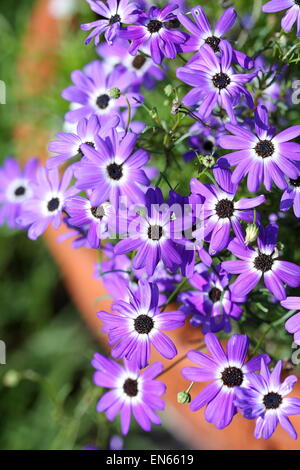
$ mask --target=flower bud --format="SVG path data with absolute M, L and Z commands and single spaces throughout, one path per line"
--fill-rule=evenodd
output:
M 253 224 L 249 224 L 246 229 L 246 233 L 245 244 L 247 245 L 255 241 L 257 238 L 259 230 L 256 224 L 252 223 Z
M 191 402 L 191 396 L 188 392 L 184 391 L 177 393 L 177 402 L 180 404 L 187 404 Z
M 13 370 L 9 370 L 4 376 L 3 378 L 3 382 L 4 386 L 12 388 L 18 385 L 18 384 L 20 380 L 20 375 L 17 371 Z
M 121 93 L 120 89 L 116 88 L 113 88 L 109 90 L 108 91 L 110 98 L 115 99 L 116 99 L 120 98 L 121 94 Z

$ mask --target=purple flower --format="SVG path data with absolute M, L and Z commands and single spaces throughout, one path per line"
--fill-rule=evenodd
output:
M 85 157 L 75 166 L 74 173 L 77 180 L 76 186 L 81 189 L 86 190 L 93 190 L 90 200 L 93 207 L 97 206 L 109 200 L 116 210 L 119 205 L 121 196 L 126 196 L 129 202 L 135 203 L 144 201 L 144 193 L 142 188 L 148 186 L 150 182 L 142 168 L 149 161 L 149 154 L 144 150 L 140 149 L 133 153 L 137 138 L 137 135 L 132 133 L 127 134 L 122 140 L 117 132 L 113 129 L 105 140 L 100 137 L 96 137 L 96 146 L 97 150 L 86 144 L 82 144 L 82 151 Z
M 95 115 L 91 115 L 90 119 L 82 118 L 77 125 L 77 133 L 57 133 L 56 135 L 59 140 L 52 141 L 48 146 L 48 150 L 53 153 L 56 153 L 57 155 L 48 159 L 46 165 L 49 170 L 65 162 L 79 154 L 83 157 L 83 153 L 81 147 L 84 144 L 90 145 L 91 147 L 96 148 L 96 137 L 99 136 L 105 138 L 109 130 L 118 126 L 120 119 L 117 115 L 108 118 L 104 125 L 101 127 L 98 117 Z
M 186 106 L 199 105 L 198 111 L 200 116 L 204 119 L 209 118 L 216 105 L 218 105 L 226 111 L 231 121 L 236 124 L 236 118 L 234 114 L 234 108 L 239 102 L 241 95 L 245 95 L 249 107 L 253 108 L 253 101 L 251 95 L 242 85 L 250 81 L 256 76 L 256 72 L 249 74 L 235 74 L 231 66 L 232 60 L 232 49 L 227 41 L 221 41 L 220 48 L 222 52 L 221 57 L 217 56 L 208 44 L 204 44 L 201 48 L 201 55 L 191 59 L 185 66 L 177 69 L 177 77 L 184 82 L 194 87 L 183 99 L 183 102 Z
M 121 37 L 125 38 L 131 41 L 129 48 L 129 53 L 136 55 L 139 49 L 143 46 L 149 51 L 153 60 L 156 64 L 160 64 L 163 60 L 164 56 L 169 59 L 175 59 L 178 52 L 178 45 L 184 43 L 186 40 L 186 35 L 172 27 L 172 21 L 177 19 L 176 17 L 172 12 L 178 8 L 178 6 L 174 4 L 170 4 L 161 9 L 154 6 L 150 8 L 148 13 L 142 13 L 139 17 L 137 25 L 128 26 L 125 30 L 121 32 Z
M 227 341 L 226 354 L 217 338 L 213 333 L 207 333 L 204 338 L 208 350 L 212 356 L 196 351 L 190 351 L 187 357 L 199 367 L 184 367 L 181 374 L 188 380 L 195 382 L 211 382 L 192 401 L 190 407 L 192 411 L 196 411 L 206 405 L 205 413 L 205 417 L 207 421 L 214 424 L 217 428 L 222 429 L 230 424 L 237 411 L 234 401 L 236 397 L 236 389 L 247 384 L 250 373 L 259 369 L 262 356 L 267 362 L 270 358 L 266 355 L 258 356 L 245 363 L 249 345 L 249 338 L 245 335 L 234 335 Z
M 135 4 L 129 0 L 107 0 L 107 2 L 90 0 L 86 0 L 89 4 L 92 10 L 100 16 L 100 19 L 93 22 L 81 25 L 81 30 L 88 31 L 93 30 L 89 35 L 85 41 L 86 45 L 94 38 L 95 45 L 97 46 L 100 42 L 101 35 L 104 33 L 107 43 L 111 44 L 118 35 L 120 31 L 121 24 L 130 24 L 136 21 L 138 14 L 137 8 Z
M 284 284 L 287 284 L 292 287 L 298 287 L 300 284 L 300 267 L 294 263 L 278 260 L 279 254 L 276 247 L 278 235 L 278 226 L 274 225 L 269 225 L 264 229 L 262 226 L 257 240 L 258 246 L 256 249 L 242 244 L 236 239 L 229 243 L 228 250 L 241 260 L 224 261 L 221 266 L 231 274 L 239 274 L 236 280 L 231 286 L 232 294 L 241 295 L 247 295 L 258 283 L 263 278 L 266 288 L 280 301 L 286 299 L 286 294 Z
M 297 179 L 292 179 L 290 178 L 286 181 L 288 182 L 288 186 L 287 188 L 283 194 L 280 203 L 280 210 L 285 211 L 289 210 L 293 204 L 293 207 L 294 213 L 297 218 L 300 218 L 300 175 Z
M 262 8 L 263 12 L 268 13 L 276 12 L 288 9 L 285 15 L 282 19 L 281 24 L 283 30 L 287 32 L 291 31 L 291 30 L 297 21 L 297 36 L 300 36 L 300 4 L 299 0 L 271 0 L 265 4 Z
M 255 133 L 248 131 L 245 127 L 229 125 L 226 126 L 227 130 L 233 134 L 233 136 L 221 136 L 219 140 L 221 146 L 225 149 L 237 149 L 237 151 L 222 157 L 220 161 L 225 163 L 230 166 L 236 166 L 232 176 L 232 182 L 239 183 L 248 173 L 247 185 L 250 192 L 257 192 L 262 182 L 269 192 L 272 188 L 272 182 L 281 189 L 286 189 L 287 185 L 285 175 L 293 179 L 297 179 L 299 175 L 299 170 L 295 162 L 300 160 L 300 145 L 289 141 L 300 135 L 300 126 L 293 126 L 275 135 L 275 129 L 269 125 L 268 112 L 264 106 L 259 106 L 255 112 Z
M 85 67 L 83 72 L 78 70 L 72 72 L 71 77 L 74 84 L 66 89 L 62 92 L 62 97 L 68 101 L 70 101 L 75 108 L 68 112 L 65 117 L 68 122 L 77 123 L 81 118 L 90 116 L 95 113 L 98 117 L 101 125 L 114 114 L 118 114 L 120 108 L 127 108 L 128 104 L 124 95 L 116 99 L 110 97 L 110 90 L 116 88 L 125 94 L 132 107 L 137 107 L 143 100 L 143 96 L 129 91 L 131 85 L 134 78 L 134 73 L 133 73 L 117 67 L 109 74 L 106 73 L 103 63 L 98 60 L 92 62 Z
M 115 66 L 122 66 L 123 69 L 134 73 L 135 78 L 132 81 L 132 89 L 138 91 L 141 85 L 145 86 L 148 89 L 153 89 L 155 86 L 157 81 L 165 79 L 165 73 L 160 67 L 154 64 L 151 58 L 147 56 L 146 51 L 140 48 L 138 53 L 134 56 L 131 55 L 128 50 L 128 41 L 119 39 L 115 41 L 112 46 L 105 44 L 100 45 L 97 50 L 98 54 L 103 58 L 105 67 L 111 72 Z
M 182 260 L 180 267 L 182 275 L 189 278 L 193 276 L 196 260 L 198 255 L 201 261 L 207 266 L 211 266 L 212 262 L 212 258 L 207 252 L 203 245 L 203 231 L 201 227 L 202 219 L 201 221 L 203 202 L 203 196 L 193 194 L 187 197 L 184 197 L 174 191 L 170 191 L 168 202 L 171 208 L 174 209 L 175 225 L 174 229 L 176 242 L 181 248 L 180 252 Z
M 282 383 L 280 379 L 282 366 L 282 362 L 278 361 L 271 374 L 264 360 L 262 360 L 260 375 L 252 373 L 248 375 L 248 382 L 247 387 L 236 388 L 236 404 L 241 410 L 245 418 L 250 419 L 256 419 L 256 425 L 254 435 L 257 439 L 261 438 L 268 439 L 272 436 L 278 424 L 279 424 L 290 434 L 293 439 L 297 439 L 297 434 L 288 417 L 290 415 L 295 415 L 300 414 L 300 398 L 286 397 L 292 390 L 298 379 L 295 375 L 289 375 Z
M 134 250 L 138 250 L 133 261 L 133 268 L 138 269 L 145 268 L 149 276 L 153 275 L 160 260 L 162 260 L 166 268 L 172 271 L 176 271 L 181 262 L 180 250 L 173 239 L 174 234 L 172 231 L 172 220 L 171 222 L 172 213 L 169 208 L 164 202 L 162 191 L 158 188 L 155 189 L 149 188 L 145 196 L 146 206 L 146 213 L 142 215 L 136 215 L 133 233 L 130 233 L 130 226 L 129 229 L 129 237 L 122 240 L 115 246 L 115 254 L 123 254 Z M 139 230 L 135 229 L 139 226 Z
M 135 362 L 124 361 L 124 366 L 110 359 L 106 358 L 100 354 L 96 353 L 92 362 L 93 367 L 97 370 L 94 375 L 94 382 L 98 387 L 112 388 L 102 396 L 97 405 L 97 411 L 101 412 L 105 411 L 106 416 L 109 421 L 113 421 L 119 412 L 120 416 L 122 433 L 127 434 L 130 427 L 131 413 L 139 425 L 144 431 L 151 431 L 151 423 L 159 425 L 161 421 L 155 410 L 163 410 L 165 406 L 164 401 L 159 397 L 166 392 L 166 385 L 154 378 L 163 371 L 163 365 L 158 362 L 151 365 L 143 371 L 140 371 Z
M 300 312 L 297 313 L 290 318 L 289 318 L 285 324 L 285 327 L 288 332 L 294 335 L 294 342 L 299 345 L 300 345 Z M 300 310 L 300 297 L 288 297 L 280 303 L 285 308 L 289 310 Z
M 20 214 L 23 205 L 26 207 L 26 204 L 31 197 L 33 192 L 32 187 L 34 182 L 38 164 L 38 160 L 33 158 L 29 160 L 22 170 L 17 161 L 13 158 L 10 157 L 5 159 L 3 166 L 0 169 L 0 226 L 7 222 L 9 228 L 13 229 L 18 227 L 16 220 Z
M 229 332 L 231 331 L 230 319 L 238 320 L 242 314 L 243 311 L 240 304 L 246 301 L 246 297 L 235 298 L 229 288 L 231 276 L 223 270 L 219 266 L 215 266 L 215 271 L 208 271 L 204 265 L 198 264 L 195 269 L 195 273 L 189 281 L 191 285 L 195 290 L 183 292 L 178 299 L 184 304 L 180 309 L 188 315 L 192 315 L 191 320 L 191 324 L 195 327 L 202 325 L 202 330 L 204 334 L 208 332 L 216 332 L 222 330 Z
M 149 364 L 151 345 L 163 356 L 168 359 L 174 358 L 177 354 L 177 350 L 173 342 L 161 331 L 175 329 L 183 326 L 185 319 L 184 313 L 177 311 L 160 312 L 158 307 L 159 297 L 159 291 L 157 285 L 143 281 L 139 281 L 139 289 L 135 294 L 129 290 L 130 302 L 120 300 L 114 303 L 112 308 L 115 313 L 108 313 L 104 311 L 99 311 L 98 316 L 104 323 L 104 331 L 108 332 L 110 345 L 115 345 L 112 351 L 113 358 L 125 358 L 129 360 L 135 360 L 140 368 L 143 368 Z
M 79 196 L 75 196 L 66 201 L 65 208 L 69 216 L 68 220 L 69 224 L 76 227 L 80 227 L 87 232 L 87 247 L 97 249 L 100 247 L 100 242 L 102 239 L 109 238 L 108 228 L 111 220 L 115 216 L 115 212 L 110 203 L 106 202 L 103 203 L 98 206 L 93 206 L 91 203 L 90 198 L 86 198 Z
M 204 9 L 203 7 L 198 6 L 191 9 L 192 15 L 195 21 L 195 23 L 190 20 L 187 16 L 181 13 L 178 14 L 178 18 L 185 28 L 192 33 L 185 43 L 181 47 L 183 52 L 188 52 L 199 51 L 199 56 L 201 56 L 201 48 L 204 44 L 208 44 L 210 46 L 214 53 L 220 52 L 220 44 L 223 40 L 223 36 L 234 26 L 237 16 L 237 14 L 234 8 L 229 8 L 225 10 L 219 19 L 214 29 L 210 25 Z M 250 68 L 253 66 L 253 61 L 244 54 L 233 49 L 233 61 L 237 63 L 243 67 Z
M 205 200 L 203 204 L 204 237 L 205 241 L 210 240 L 209 254 L 213 254 L 226 248 L 230 242 L 231 228 L 232 228 L 237 238 L 243 243 L 245 234 L 240 222 L 242 220 L 249 223 L 253 222 L 254 216 L 253 208 L 261 204 L 265 201 L 265 196 L 261 195 L 254 198 L 243 198 L 237 201 L 234 201 L 238 189 L 237 185 L 232 183 L 230 171 L 225 169 L 219 169 L 214 171 L 219 187 L 209 184 L 203 184 L 195 178 L 191 178 L 191 191 L 195 194 L 200 194 L 204 196 Z
M 73 186 L 68 189 L 70 183 L 73 175 L 72 168 L 67 168 L 60 182 L 59 174 L 57 169 L 47 171 L 44 167 L 39 167 L 36 174 L 36 183 L 33 188 L 33 197 L 23 205 L 21 213 L 16 222 L 21 226 L 25 228 L 29 227 L 28 232 L 28 237 L 35 241 L 46 229 L 51 224 L 57 230 L 62 223 L 62 212 L 68 199 L 78 193 L 78 189 Z

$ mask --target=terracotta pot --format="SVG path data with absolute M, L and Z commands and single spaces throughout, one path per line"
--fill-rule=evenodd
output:
M 180 374 L 181 368 L 189 364 L 189 360 L 185 359 L 163 376 L 167 386 L 167 392 L 165 398 L 167 404 L 166 410 L 163 414 L 164 424 L 181 440 L 190 448 L 215 449 L 299 449 L 299 443 L 292 440 L 281 428 L 277 429 L 274 435 L 269 441 L 257 440 L 253 438 L 254 423 L 244 419 L 239 415 L 234 418 L 233 422 L 226 430 L 220 431 L 205 421 L 203 410 L 193 414 L 186 405 L 178 405 L 176 399 L 177 393 L 185 389 L 187 384 Z M 49 85 L 55 78 L 55 67 L 56 63 L 55 50 L 59 46 L 63 29 L 57 20 L 50 16 L 48 5 L 48 0 L 39 0 L 36 4 L 24 38 L 23 49 L 20 56 L 18 77 L 19 83 L 20 95 L 32 96 L 36 99 L 47 92 Z M 82 249 L 78 250 L 72 249 L 70 241 L 62 243 L 57 243 L 57 237 L 66 230 L 62 227 L 58 232 L 50 228 L 45 235 L 45 241 L 61 271 L 66 285 L 73 300 L 85 320 L 90 327 L 93 334 L 97 336 L 102 343 L 106 345 L 106 337 L 100 333 L 101 325 L 95 314 L 99 309 L 110 310 L 111 302 L 107 300 L 96 301 L 100 296 L 107 296 L 104 286 L 93 278 L 94 264 L 97 260 L 97 254 L 95 250 Z M 31 121 L 17 127 L 15 131 L 15 137 L 21 157 L 26 158 L 33 154 L 46 158 L 48 140 L 47 129 L 41 129 L 39 124 L 38 140 L 36 128 L 40 115 L 34 114 Z M 195 347 L 195 340 L 199 338 L 199 331 L 187 326 L 169 333 L 178 348 L 178 357 L 184 356 L 188 350 Z M 172 363 L 165 360 L 153 349 L 152 361 L 161 360 L 167 368 Z M 296 427 L 300 432 L 300 416 L 291 419 Z M 203 388 L 199 385 L 194 385 L 193 394 Z M 300 386 L 295 388 L 295 395 L 300 397 Z

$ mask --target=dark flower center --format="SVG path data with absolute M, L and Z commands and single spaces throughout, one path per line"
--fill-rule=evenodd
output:
M 123 386 L 123 390 L 129 397 L 133 397 L 137 396 L 138 392 L 138 384 L 137 380 L 136 380 L 129 378 L 124 382 Z
M 134 59 L 132 62 L 132 66 L 136 69 L 138 70 L 142 68 L 146 61 L 146 57 L 142 54 L 138 54 Z
M 141 314 L 143 315 L 139 315 L 134 321 L 134 326 L 136 331 L 140 334 L 148 334 L 152 329 L 154 325 L 152 318 L 147 315 Z
M 214 287 L 210 290 L 209 295 L 209 297 L 212 302 L 215 303 L 219 301 L 221 297 L 222 292 L 221 291 L 221 290 L 215 287 Z
M 149 226 L 148 231 L 148 238 L 152 240 L 160 240 L 163 234 L 163 229 L 161 226 L 157 225 L 152 225 L 154 226 Z
M 239 386 L 242 384 L 244 376 L 242 370 L 236 367 L 227 367 L 222 373 L 222 378 L 221 376 L 224 385 L 230 388 L 234 387 L 235 386 Z
M 300 187 L 300 177 L 297 178 L 299 179 L 294 180 L 296 179 L 289 179 L 289 181 L 291 185 L 291 186 L 296 187 Z M 300 0 L 299 1 L 300 3 Z
M 105 211 L 102 204 L 97 207 L 92 207 L 91 210 L 92 215 L 96 218 L 101 219 L 105 216 Z
M 112 25 L 116 23 L 121 21 L 121 19 L 120 15 L 116 14 L 114 15 L 110 18 L 109 25 Z
M 300 6 L 300 0 L 294 0 L 295 4 L 299 6 Z
M 212 141 L 208 140 L 206 140 L 203 144 L 203 150 L 207 151 L 208 152 L 212 152 L 214 145 Z
M 216 88 L 221 89 L 223 89 L 227 87 L 231 82 L 231 81 L 228 75 L 222 72 L 215 74 L 212 79 L 213 84 Z
M 175 29 L 179 28 L 180 24 L 179 20 L 177 18 L 173 18 L 175 19 L 170 20 L 166 22 L 165 21 L 165 26 L 169 29 Z
M 110 178 L 114 180 L 119 180 L 121 179 L 123 175 L 123 171 L 122 166 L 115 163 L 111 163 L 111 164 L 107 166 L 107 172 Z
M 48 202 L 47 207 L 49 212 L 53 212 L 58 209 L 60 202 L 58 198 L 53 198 Z
M 83 143 L 93 148 L 95 148 L 95 144 L 92 142 L 85 142 Z M 78 153 L 79 154 L 82 156 L 83 156 L 83 153 L 80 147 L 79 146 Z
M 215 52 L 219 52 L 220 48 L 219 50 L 220 39 L 218 37 L 212 36 L 207 38 L 206 37 L 205 43 L 209 45 L 213 50 Z
M 16 188 L 14 192 L 15 196 L 23 196 L 26 192 L 26 188 L 23 186 L 18 186 L 20 187 Z
M 271 255 L 267 255 L 263 253 L 261 253 L 255 258 L 254 263 L 254 265 L 256 269 L 261 271 L 264 272 L 271 270 L 273 264 L 273 260 Z
M 152 34 L 157 32 L 163 27 L 163 23 L 161 21 L 157 20 L 150 20 L 150 21 L 147 26 L 148 31 Z
M 279 407 L 282 402 L 282 396 L 277 393 L 273 392 L 271 392 L 264 396 L 263 400 L 264 406 L 265 404 L 266 409 L 275 409 Z
M 269 140 L 264 140 L 260 141 L 256 144 L 255 149 L 256 154 L 263 158 L 265 158 L 269 157 L 273 155 L 275 149 L 273 143 Z
M 227 199 L 223 199 L 219 201 L 218 202 L 215 207 L 216 212 L 219 218 L 229 218 L 233 216 L 234 210 L 234 206 L 233 202 Z
M 107 94 L 103 94 L 98 97 L 96 101 L 97 106 L 101 109 L 106 109 L 108 106 L 110 99 L 110 98 Z

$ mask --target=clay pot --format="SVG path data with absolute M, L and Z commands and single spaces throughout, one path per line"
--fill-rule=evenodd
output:
M 253 438 L 254 422 L 246 420 L 239 415 L 235 417 L 231 425 L 221 432 L 205 421 L 203 409 L 193 414 L 187 405 L 177 405 L 177 393 L 185 389 L 187 384 L 180 373 L 182 367 L 191 364 L 185 359 L 164 375 L 164 380 L 167 385 L 166 402 L 166 409 L 162 416 L 166 427 L 189 448 L 202 449 L 237 449 L 241 450 L 268 449 L 299 449 L 299 443 L 291 439 L 280 427 L 269 441 L 257 440 Z M 59 46 L 64 28 L 61 28 L 61 23 L 49 14 L 49 0 L 39 0 L 36 4 L 26 31 L 19 62 L 18 87 L 20 94 L 33 97 L 37 99 L 46 93 L 55 77 L 56 65 L 55 51 Z M 106 345 L 106 337 L 101 334 L 101 325 L 95 313 L 99 310 L 109 310 L 111 305 L 110 300 L 94 300 L 108 295 L 102 283 L 93 278 L 94 264 L 97 260 L 96 250 L 72 249 L 70 241 L 57 243 L 58 236 L 66 231 L 63 226 L 58 232 L 50 228 L 46 233 L 44 239 L 63 276 L 67 288 L 75 304 L 94 335 L 98 337 L 102 344 Z M 24 158 L 36 154 L 45 159 L 47 155 L 48 132 L 39 125 L 39 133 L 36 132 L 36 127 L 39 122 L 39 114 L 31 116 L 31 121 L 18 126 L 15 130 L 15 137 L 20 156 Z M 187 326 L 168 333 L 178 348 L 178 358 L 185 356 L 188 350 L 195 348 L 195 340 L 199 338 L 199 331 Z M 172 363 L 164 359 L 153 349 L 152 361 L 161 360 L 167 368 Z M 300 432 L 300 416 L 294 416 L 292 422 Z M 193 394 L 197 393 L 203 386 L 196 384 L 193 388 Z M 294 390 L 294 395 L 300 396 L 300 388 L 299 384 Z

